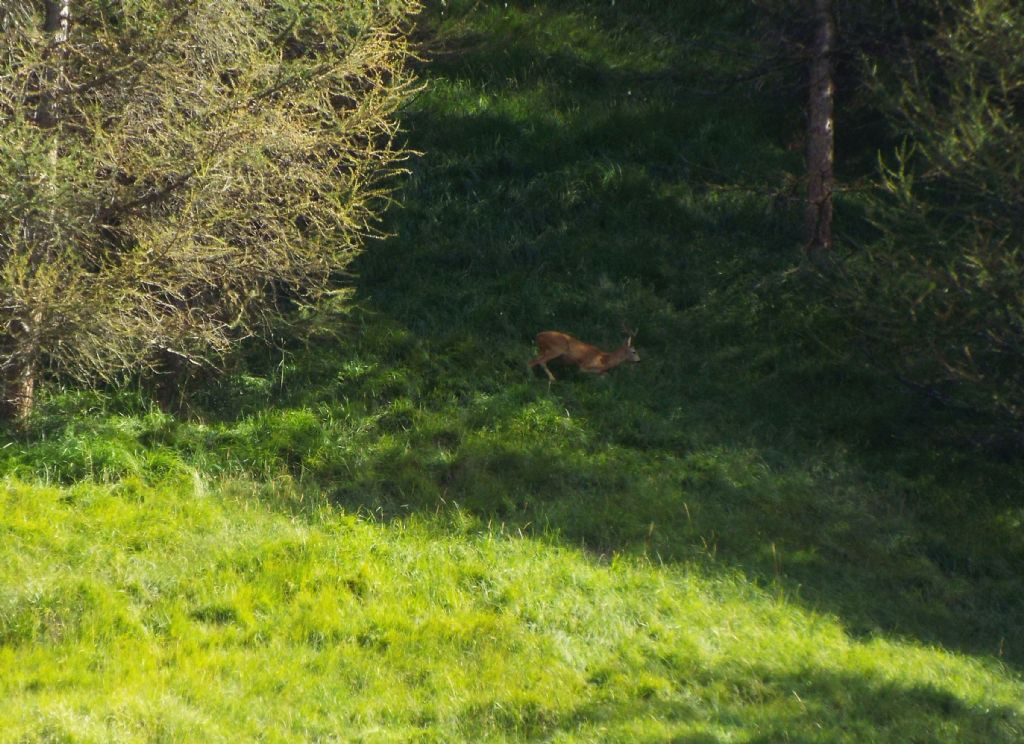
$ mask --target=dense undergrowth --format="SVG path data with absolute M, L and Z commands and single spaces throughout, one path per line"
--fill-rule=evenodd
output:
M 90 393 L 52 390 L 26 431 L 0 449 L 4 485 L 0 531 L 0 741 L 322 740 L 863 741 L 1013 742 L 1024 736 L 1024 541 L 1020 466 L 948 441 L 965 422 L 871 371 L 847 347 L 840 324 L 808 300 L 815 288 L 795 271 L 800 208 L 789 196 L 799 157 L 787 148 L 799 120 L 766 91 L 724 82 L 743 73 L 741 6 L 650 2 L 449 3 L 430 11 L 422 29 L 428 87 L 405 114 L 411 145 L 422 151 L 388 226 L 395 236 L 372 247 L 356 265 L 354 311 L 325 308 L 271 354 L 254 348 L 233 372 L 194 391 L 189 418 L 160 413 L 137 391 Z M 556 327 L 609 347 L 622 321 L 639 327 L 642 362 L 598 379 L 559 368 L 553 385 L 525 370 L 535 332 Z

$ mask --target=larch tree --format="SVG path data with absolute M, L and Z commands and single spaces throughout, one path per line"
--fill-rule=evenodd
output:
M 0 415 L 17 423 L 30 413 L 39 372 L 49 368 L 71 379 L 86 381 L 209 361 L 246 336 L 258 333 L 279 310 L 281 296 L 313 302 L 332 289 L 332 280 L 372 234 L 407 154 L 396 142 L 396 111 L 414 87 L 406 32 L 418 0 L 178 0 L 129 0 L 85 3 L 72 0 L 9 0 L 0 13 Z

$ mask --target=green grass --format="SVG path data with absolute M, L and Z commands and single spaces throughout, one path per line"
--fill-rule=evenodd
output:
M 3 591 L 0 595 L 1 736 L 4 741 L 502 740 L 661 741 L 1016 741 L 1020 731 L 1024 687 L 999 665 L 907 641 L 853 637 L 836 617 L 803 609 L 779 586 L 758 588 L 739 572 L 698 570 L 624 558 L 602 561 L 552 540 L 526 539 L 454 510 L 442 521 L 411 518 L 396 524 L 374 524 L 317 503 L 302 520 L 280 512 L 280 502 L 296 498 L 289 485 L 266 490 L 237 480 L 208 493 L 198 481 L 153 488 L 129 479 L 114 486 L 81 485 L 64 489 L 8 484 L 3 489 Z
M 771 92 L 722 82 L 745 71 L 747 10 L 720 3 L 551 2 L 457 2 L 434 8 L 424 23 L 426 89 L 404 114 L 411 144 L 422 152 L 388 222 L 394 237 L 371 246 L 355 267 L 354 310 L 326 307 L 272 354 L 256 347 L 226 376 L 197 388 L 188 420 L 159 413 L 136 391 L 49 391 L 26 433 L 0 447 L 0 701 L 0 741 L 364 741 L 1017 742 L 1024 736 L 1024 534 L 1021 466 L 948 441 L 963 419 L 927 405 L 846 352 L 842 326 L 816 303 L 815 287 L 792 270 L 798 254 L 801 209 L 786 195 L 801 162 L 787 147 L 800 120 Z M 525 370 L 535 332 L 556 327 L 610 348 L 622 321 L 638 326 L 642 362 L 598 379 L 558 368 L 556 384 Z

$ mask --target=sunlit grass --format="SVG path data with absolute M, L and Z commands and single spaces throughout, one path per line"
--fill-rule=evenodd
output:
M 708 572 L 688 563 L 669 567 L 641 559 L 602 560 L 549 539 L 524 539 L 457 510 L 440 519 L 413 517 L 382 525 L 314 506 L 301 519 L 284 514 L 251 483 L 229 482 L 201 490 L 128 484 L 49 488 L 7 483 L 3 488 L 0 620 L 3 740 L 133 741 L 218 739 L 519 740 L 526 738 L 628 741 L 704 736 L 706 741 L 799 738 L 815 741 L 1015 741 L 1021 732 L 1024 687 L 1001 668 L 907 641 L 853 638 L 836 617 L 800 608 L 775 587 L 759 587 L 737 571 Z

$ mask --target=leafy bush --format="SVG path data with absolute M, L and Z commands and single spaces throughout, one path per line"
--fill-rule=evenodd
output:
M 1019 229 L 1024 220 L 1024 63 L 1020 41 L 1024 36 L 1024 9 L 1004 0 L 959 5 L 935 0 L 935 18 L 924 38 L 907 42 L 906 53 L 896 67 L 873 71 L 875 88 L 903 142 L 893 155 L 882 158 L 880 189 L 869 198 L 870 217 L 878 237 L 850 257 L 835 286 L 843 305 L 881 358 L 936 397 L 1010 420 L 1018 432 L 1024 420 L 1024 236 Z

